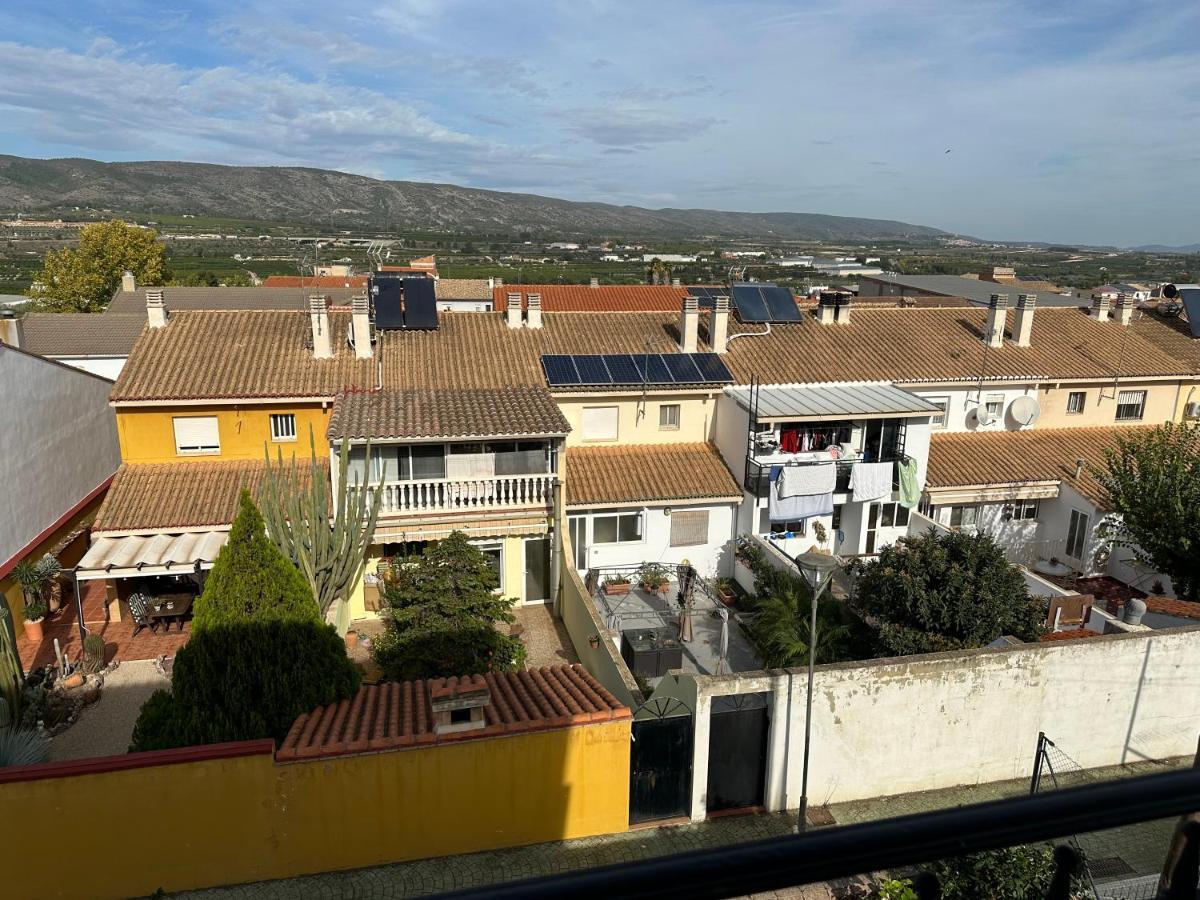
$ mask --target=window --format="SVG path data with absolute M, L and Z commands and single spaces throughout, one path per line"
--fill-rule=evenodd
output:
M 953 528 L 971 527 L 977 525 L 978 508 L 975 506 L 952 506 L 950 510 L 949 526 Z
M 1086 392 L 1082 391 L 1071 391 L 1068 395 L 1066 410 L 1067 414 L 1080 414 L 1084 411 L 1086 399 Z
M 709 531 L 709 510 L 688 510 L 686 511 L 673 511 L 671 518 L 671 527 L 670 546 L 675 547 L 702 545 L 707 544 Z
M 798 520 L 794 521 L 770 522 L 770 533 L 775 535 L 790 533 L 795 536 L 803 536 L 806 534 L 807 520 Z
M 1088 535 L 1089 518 L 1087 514 L 1073 509 L 1071 514 L 1065 551 L 1066 555 L 1078 560 L 1082 559 Z
M 619 415 L 617 406 L 605 406 L 603 407 L 584 407 L 582 417 L 582 438 L 586 441 L 617 441 Z
M 1014 501 L 1006 505 L 1005 511 L 1007 516 L 1010 520 L 1017 521 L 1034 520 L 1038 518 L 1039 508 L 1039 501 L 1035 499 L 1023 499 Z
M 504 586 L 503 547 L 501 544 L 489 544 L 487 545 L 479 545 L 478 548 L 488 560 L 489 563 L 497 575 L 498 581 L 498 586 L 497 591 L 503 592 Z
M 677 430 L 680 426 L 680 415 L 681 409 L 680 404 L 660 404 L 659 409 L 659 426 L 660 430 Z
M 441 479 L 446 477 L 446 470 L 445 449 L 443 445 L 435 444 L 431 445 L 412 445 L 409 449 L 411 456 L 411 476 L 413 480 L 430 479 Z
M 946 426 L 949 397 L 932 397 L 926 399 L 932 404 L 940 408 L 940 412 L 931 415 L 930 424 L 931 428 L 938 429 L 944 429 Z
M 998 420 L 1003 411 L 1004 403 L 1004 395 L 993 394 L 987 396 L 985 405 L 988 413 L 991 414 L 993 421 Z
M 836 531 L 841 529 L 842 517 L 843 508 L 844 504 L 835 504 L 831 520 L 831 526 L 832 530 Z
M 173 419 L 173 424 L 177 454 L 183 455 L 192 454 L 211 454 L 220 452 L 218 420 L 216 416 L 198 416 L 196 417 L 177 417 Z
M 592 524 L 592 536 L 594 544 L 631 543 L 642 541 L 642 515 L 641 511 L 626 512 L 594 516 Z
M 294 414 L 270 414 L 270 420 L 271 434 L 272 440 L 277 442 L 296 441 L 296 426 Z
M 1146 391 L 1120 391 L 1118 397 L 1116 415 L 1116 420 L 1139 420 L 1143 418 L 1146 399 Z

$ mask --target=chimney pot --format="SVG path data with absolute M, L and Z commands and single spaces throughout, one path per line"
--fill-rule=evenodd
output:
M 680 330 L 680 352 L 689 353 L 697 352 L 698 344 L 699 312 L 698 298 L 690 295 L 682 299 L 682 312 Z
M 168 312 L 165 306 L 163 289 L 159 288 L 146 290 L 147 319 L 149 326 L 153 328 L 161 328 L 167 324 Z
M 671 284 L 675 287 L 681 287 L 681 279 L 676 277 L 677 278 L 673 278 Z
M 853 295 L 847 292 L 837 292 L 835 295 L 836 300 L 835 305 L 835 319 L 838 324 L 849 324 Z
M 356 358 L 362 359 L 372 357 L 370 311 L 370 302 L 366 294 L 353 297 L 351 302 L 352 320 L 351 328 L 353 337 Z
M 1089 313 L 1092 318 L 1099 322 L 1107 322 L 1110 314 L 1110 299 L 1101 295 L 1093 295 L 1091 308 Z
M 309 309 L 313 351 L 314 359 L 327 359 L 333 356 L 327 301 L 323 295 L 314 294 L 309 296 Z
M 714 304 L 711 321 L 710 336 L 709 342 L 714 353 L 723 354 L 727 352 L 728 338 L 729 306 L 729 298 L 725 296 L 717 296 L 714 300 Z
M 1117 314 L 1117 319 L 1120 325 L 1127 326 L 1131 323 L 1135 306 L 1135 302 L 1132 295 L 1125 293 L 1119 294 L 1116 306 Z
M 837 314 L 837 295 L 832 292 L 821 292 L 819 296 L 818 305 L 818 320 L 821 325 L 827 325 L 835 323 Z
M 129 293 L 136 291 L 137 285 L 136 278 L 132 272 L 127 269 L 122 276 L 122 292 Z
M 590 287 L 596 290 L 599 286 L 599 281 L 598 277 L 590 277 Z
M 526 324 L 529 329 L 541 329 L 543 324 L 542 317 L 541 297 L 539 293 L 531 293 L 527 295 L 527 315 Z
M 494 277 L 494 286 L 504 286 L 504 279 L 501 277 Z
M 1018 347 L 1030 347 L 1034 312 L 1036 306 L 1037 294 L 1020 294 L 1018 296 L 1013 328 L 1014 339 Z
M 506 323 L 509 328 L 513 329 L 520 328 L 522 324 L 522 295 L 518 292 L 507 292 Z
M 0 344 L 6 344 L 13 347 L 20 348 L 23 343 L 23 333 L 22 320 L 18 318 L 13 310 L 8 308 L 0 308 Z
M 986 333 L 984 339 L 989 348 L 999 348 L 1003 346 L 1005 330 L 1007 322 L 1008 294 L 992 294 L 990 298 L 987 319 Z

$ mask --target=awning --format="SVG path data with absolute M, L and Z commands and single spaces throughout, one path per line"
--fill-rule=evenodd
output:
M 206 531 L 180 534 L 163 534 L 143 536 L 97 537 L 76 568 L 76 577 L 81 580 L 166 574 L 182 574 L 195 569 L 197 562 L 203 570 L 210 568 L 228 537 L 228 531 Z
M 818 420 L 837 418 L 886 418 L 927 416 L 942 412 L 941 407 L 906 390 L 889 383 L 790 386 L 784 385 L 757 387 L 758 422 Z M 752 410 L 752 391 L 744 386 L 725 389 L 743 409 Z
M 544 515 L 541 519 L 512 519 L 465 521 L 390 523 L 385 521 L 377 523 L 372 543 L 386 543 L 443 539 L 456 530 L 465 532 L 471 538 L 512 535 L 537 535 L 547 533 L 548 528 Z

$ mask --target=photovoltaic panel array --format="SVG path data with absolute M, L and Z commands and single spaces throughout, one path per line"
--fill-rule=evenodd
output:
M 1193 337 L 1200 337 L 1200 289 L 1190 288 L 1179 288 L 1178 293 L 1186 311 L 1191 332 Z
M 435 289 L 433 280 L 422 278 L 403 278 L 404 310 L 404 328 L 414 330 L 436 330 L 438 326 L 438 315 L 436 303 Z
M 733 382 L 733 376 L 718 355 L 712 353 L 664 354 L 645 354 L 571 355 L 554 354 L 542 356 L 542 363 L 549 386 L 598 386 L 602 385 L 636 387 L 644 384 L 659 385 L 692 385 Z
M 732 301 L 740 320 L 747 323 L 786 323 L 803 321 L 800 311 L 789 289 L 769 283 L 740 283 L 732 285 Z

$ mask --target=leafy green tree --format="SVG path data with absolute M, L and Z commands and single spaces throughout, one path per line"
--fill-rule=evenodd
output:
M 498 596 L 499 578 L 485 554 L 470 544 L 463 532 L 455 531 L 446 538 L 427 547 L 420 558 L 395 565 L 385 588 L 386 607 L 383 613 L 388 629 L 373 642 L 374 658 L 388 677 L 403 679 L 442 677 L 519 669 L 524 664 L 525 650 L 519 638 L 501 634 L 496 625 L 516 621 L 511 611 L 515 599 Z
M 155 231 L 134 226 L 119 220 L 86 225 L 81 231 L 78 247 L 47 252 L 42 269 L 31 292 L 39 309 L 60 312 L 97 312 L 104 308 L 119 285 L 124 271 L 131 271 L 142 284 L 162 284 L 165 247 L 158 240 Z
M 263 519 L 248 490 L 243 489 L 240 498 L 240 509 L 231 527 L 228 540 L 218 556 L 195 605 L 193 629 L 197 633 L 214 626 L 255 620 L 260 621 L 284 620 L 321 622 L 320 611 L 312 590 L 302 574 L 268 537 Z
M 941 886 L 943 900 L 1023 900 L 1045 896 L 1056 871 L 1053 849 L 1046 845 L 1021 845 L 941 860 L 930 867 Z M 1075 880 L 1078 888 L 1080 880 L 1077 873 Z
M 811 588 L 800 578 L 766 565 L 756 575 L 757 597 L 754 608 L 755 614 L 749 633 L 768 668 L 779 668 L 807 663 L 811 620 Z M 847 658 L 849 629 L 843 621 L 843 604 L 826 595 L 818 602 L 815 659 L 817 663 L 836 662 Z
M 220 742 L 271 738 L 280 744 L 299 715 L 355 695 L 360 685 L 360 672 L 346 655 L 344 642 L 331 626 L 312 620 L 241 621 L 218 624 L 195 633 L 175 657 L 171 689 L 156 691 L 143 706 L 132 736 L 131 752 Z
M 1101 534 L 1114 545 L 1130 549 L 1139 563 L 1169 576 L 1179 598 L 1200 600 L 1200 426 L 1167 423 L 1149 431 L 1118 437 L 1115 447 L 1105 451 L 1105 465 L 1092 471 L 1101 485 L 1111 514 L 1102 522 Z
M 863 565 L 856 589 L 857 603 L 875 625 L 880 650 L 888 656 L 980 647 L 1005 634 L 1024 640 L 1035 640 L 1045 627 L 1041 601 L 1030 595 L 1020 571 L 1010 563 L 990 535 L 961 533 L 937 534 L 932 528 L 927 534 L 903 538 L 880 551 L 878 558 Z

